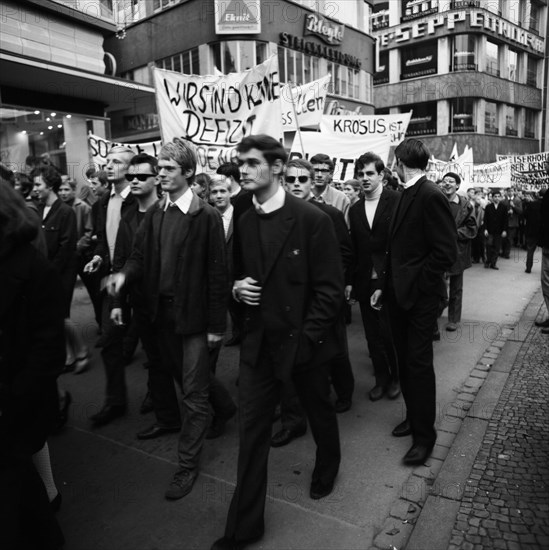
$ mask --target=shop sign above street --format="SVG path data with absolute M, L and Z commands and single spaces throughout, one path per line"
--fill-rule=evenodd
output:
M 305 24 L 304 35 L 316 35 L 328 44 L 337 46 L 342 44 L 344 33 L 344 25 L 333 22 L 317 14 L 308 14 L 305 19 Z

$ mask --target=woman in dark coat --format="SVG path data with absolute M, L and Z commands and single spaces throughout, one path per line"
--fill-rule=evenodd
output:
M 65 356 L 63 314 L 59 276 L 49 262 L 31 243 L 37 232 L 36 220 L 18 193 L 5 183 L 0 182 L 0 495 L 0 548 L 58 549 L 62 546 L 63 536 L 54 517 L 45 488 L 32 462 L 32 455 L 44 447 L 48 435 L 57 420 L 58 402 L 56 379 L 63 367 Z

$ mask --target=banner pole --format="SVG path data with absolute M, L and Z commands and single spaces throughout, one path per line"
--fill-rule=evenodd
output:
M 301 132 L 298 122 L 296 109 L 294 100 L 294 96 L 292 87 L 292 83 L 290 81 L 290 96 L 293 112 L 296 125 L 296 129 L 298 136 L 301 149 L 301 153 L 304 158 L 305 155 L 304 146 L 303 144 Z

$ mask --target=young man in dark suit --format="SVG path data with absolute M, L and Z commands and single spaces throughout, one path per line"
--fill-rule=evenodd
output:
M 486 259 L 485 268 L 490 268 L 495 270 L 499 269 L 496 264 L 501 247 L 502 239 L 507 236 L 508 220 L 508 209 L 502 202 L 502 196 L 500 190 L 494 190 L 492 194 L 492 202 L 487 205 L 485 209 L 484 222 L 485 228 L 484 233 L 486 240 Z
M 407 418 L 392 431 L 394 436 L 413 435 L 413 444 L 402 460 L 405 465 L 422 464 L 430 455 L 436 440 L 435 422 L 436 416 L 436 390 L 432 338 L 441 299 L 446 293 L 443 274 L 450 269 L 457 256 L 457 233 L 455 223 L 447 200 L 435 183 L 427 179 L 425 173 L 431 153 L 421 141 L 411 138 L 403 141 L 395 150 L 398 177 L 405 183 L 390 226 L 386 268 L 381 274 L 383 290 L 376 290 L 372 296 L 371 303 L 373 307 L 381 307 L 380 299 L 382 294 L 386 295 L 383 307 L 389 307 L 394 342 L 397 354 L 401 387 L 407 410 Z
M 280 391 L 285 381 L 292 380 L 308 417 L 317 447 L 316 460 L 310 491 L 311 498 L 318 499 L 328 495 L 333 489 L 340 462 L 340 447 L 336 415 L 329 394 L 329 363 L 339 350 L 334 324 L 341 310 L 343 299 L 343 272 L 338 244 L 333 226 L 328 216 L 312 205 L 286 193 L 280 184 L 287 156 L 282 145 L 275 139 L 264 134 L 245 137 L 237 148 L 243 188 L 253 193 L 253 206 L 238 219 L 233 295 L 246 305 L 240 361 L 239 395 L 240 413 L 240 443 L 236 487 L 229 511 L 224 537 L 214 542 L 213 550 L 243 548 L 247 544 L 262 537 L 264 532 L 264 513 L 267 485 L 267 467 L 274 410 L 280 398 Z
M 380 276 L 384 266 L 390 223 L 399 195 L 396 191 L 382 185 L 385 174 L 383 161 L 376 153 L 367 152 L 359 157 L 355 164 L 355 178 L 361 182 L 365 196 L 352 206 L 350 212 L 350 231 L 356 258 L 352 286 L 346 287 L 346 296 L 349 300 L 352 292 L 359 303 L 366 338 L 374 370 L 375 385 L 368 394 L 371 401 L 380 400 L 385 394 L 392 400 L 401 395 L 398 380 L 398 366 L 392 339 L 389 320 L 386 309 L 378 310 L 371 307 L 369 298 L 375 290 L 379 288 Z

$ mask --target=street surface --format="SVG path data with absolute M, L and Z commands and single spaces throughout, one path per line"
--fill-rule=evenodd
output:
M 97 336 L 89 301 L 82 287 L 76 289 L 72 316 L 84 332 L 93 353 L 92 367 L 82 375 L 65 374 L 59 384 L 70 391 L 74 399 L 66 430 L 49 440 L 55 478 L 64 500 L 58 516 L 70 550 L 136 550 L 209 549 L 212 542 L 223 534 L 225 519 L 235 481 L 238 444 L 236 419 L 229 422 L 224 437 L 204 443 L 200 473 L 191 495 L 172 503 L 163 498 L 176 466 L 176 433 L 150 441 L 137 441 L 135 434 L 155 421 L 152 415 L 142 416 L 137 412 L 146 389 L 145 358 L 140 348 L 127 371 L 130 405 L 126 416 L 105 427 L 92 430 L 88 418 L 102 406 L 104 391 L 104 374 L 98 349 L 92 348 Z M 353 408 L 339 417 L 343 459 L 335 490 L 328 498 L 313 502 L 308 496 L 315 448 L 310 433 L 287 446 L 271 450 L 265 538 L 250 549 L 351 549 L 387 548 L 390 543 L 400 550 L 404 545 L 391 542 L 391 537 L 409 536 L 415 521 L 387 530 L 402 505 L 415 517 L 426 499 L 425 488 L 413 469 L 400 464 L 411 443 L 410 438 L 394 438 L 389 433 L 404 418 L 403 399 L 369 402 L 367 392 L 375 385 L 357 305 L 353 308 L 353 323 L 348 328 L 350 354 L 356 380 Z M 467 390 L 468 379 L 479 380 L 472 371 L 492 354 L 495 360 L 508 337 L 527 328 L 516 324 L 539 287 L 539 250 L 536 256 L 532 275 L 524 273 L 525 252 L 514 248 L 510 260 L 499 259 L 499 271 L 484 269 L 480 263 L 465 272 L 462 329 L 454 333 L 444 332 L 445 316 L 440 320 L 442 341 L 435 343 L 439 441 L 430 463 L 415 470 L 430 469 L 430 477 L 434 476 L 460 440 L 461 419 L 454 416 L 455 400 Z M 237 399 L 238 349 L 224 347 L 218 365 L 218 375 Z M 466 446 L 462 453 L 470 470 L 477 454 Z M 466 541 L 454 537 L 456 547 L 467 549 Z M 413 511 L 408 503 L 419 502 Z

